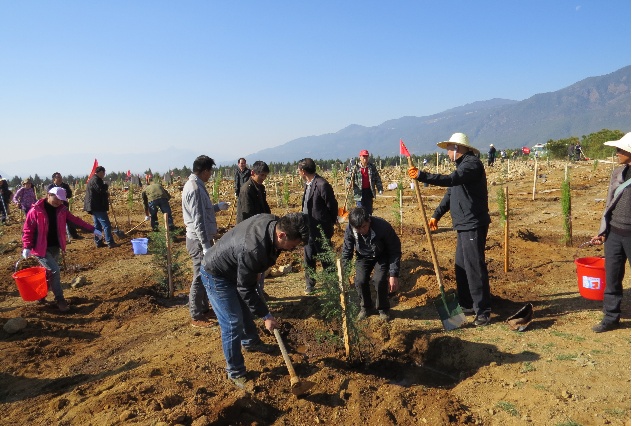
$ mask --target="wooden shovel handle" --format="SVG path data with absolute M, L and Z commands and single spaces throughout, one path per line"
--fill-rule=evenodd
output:
M 422 215 L 422 219 L 424 228 L 430 248 L 433 264 L 437 281 L 442 292 L 444 287 L 442 277 L 440 270 L 432 237 L 431 232 L 428 225 L 427 217 L 424 205 L 422 198 L 418 180 L 414 178 L 416 196 L 419 204 Z M 408 160 L 409 167 L 414 167 L 411 157 L 409 155 Z
M 275 328 L 273 331 L 280 349 L 287 367 L 291 380 L 292 381 L 297 381 L 297 376 L 293 367 L 290 359 L 284 344 L 281 336 L 279 330 Z
M 168 279 L 168 298 L 172 298 L 174 293 L 173 283 L 172 276 L 172 259 L 171 242 L 169 229 L 168 218 L 168 213 L 164 213 L 164 219 L 166 234 L 167 259 Z

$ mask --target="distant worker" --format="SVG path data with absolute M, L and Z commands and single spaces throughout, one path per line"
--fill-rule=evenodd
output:
M 13 199 L 13 203 L 17 204 L 21 210 L 26 215 L 33 204 L 37 201 L 35 191 L 32 180 L 30 177 L 22 181 L 22 187 L 15 192 Z
M 280 252 L 292 250 L 308 238 L 308 232 L 304 216 L 300 213 L 292 213 L 280 218 L 270 214 L 261 214 L 241 222 L 229 231 L 204 255 L 201 272 L 201 278 L 211 304 L 217 316 L 221 332 L 221 338 L 228 378 L 239 388 L 250 388 L 246 374 L 247 370 L 241 348 L 249 352 L 269 352 L 273 347 L 264 344 L 258 334 L 258 328 L 255 323 L 255 319 L 262 319 L 266 329 L 271 332 L 279 326 L 257 290 L 257 277 L 275 264 Z
M 264 161 L 256 161 L 252 166 L 252 175 L 241 188 L 237 203 L 236 224 L 258 214 L 265 213 L 272 213 L 267 201 L 266 196 L 266 189 L 263 183 L 269 174 L 269 167 Z
M 1 205 L 0 218 L 2 223 L 5 223 L 7 221 L 9 213 L 9 204 L 11 197 L 13 193 L 9 188 L 6 180 L 0 176 L 0 199 Z
M 218 230 L 215 212 L 228 209 L 228 203 L 223 202 L 213 205 L 205 185 L 210 179 L 215 161 L 204 154 L 194 159 L 192 172 L 184 186 L 182 193 L 182 211 L 183 219 L 186 229 L 185 246 L 192 260 L 193 278 L 189 294 L 189 308 L 192 327 L 207 328 L 213 326 L 212 318 L 213 316 L 200 274 L 200 266 L 204 255 L 213 245 Z
M 496 149 L 493 144 L 490 144 L 490 147 L 488 151 L 488 166 L 490 166 L 490 167 L 494 165 L 496 153 Z
M 112 233 L 112 229 L 108 214 L 109 208 L 109 201 L 108 184 L 104 183 L 104 179 L 106 170 L 103 166 L 99 166 L 95 169 L 95 173 L 89 181 L 87 185 L 84 201 L 84 210 L 93 216 L 94 226 L 97 230 L 101 231 L 105 239 L 108 248 L 114 248 L 120 246 L 114 240 Z M 100 236 L 95 236 L 95 243 L 98 248 L 106 246 Z
M 50 191 L 52 188 L 59 187 L 64 189 L 66 193 L 66 200 L 62 202 L 70 211 L 69 205 L 69 201 L 73 196 L 72 190 L 69 185 L 62 180 L 62 176 L 59 172 L 55 172 L 52 176 L 53 182 L 47 186 L 47 191 Z M 84 238 L 77 232 L 77 229 L 74 223 L 67 221 L 67 229 L 68 233 L 72 239 L 80 239 Z
M 305 184 L 305 188 L 302 201 L 302 213 L 307 215 L 309 230 L 309 239 L 304 248 L 305 278 L 305 294 L 310 296 L 314 291 L 315 285 L 314 272 L 318 255 L 325 252 L 331 248 L 331 241 L 334 231 L 334 225 L 337 221 L 338 209 L 338 204 L 332 187 L 327 180 L 316 173 L 316 165 L 312 158 L 303 158 L 298 163 L 298 173 Z M 327 261 L 321 260 L 323 271 L 334 266 Z M 320 228 L 324 234 L 325 241 L 323 241 Z
M 583 153 L 581 144 L 579 143 L 581 142 L 577 142 L 577 143 L 575 146 L 575 159 L 576 161 L 580 161 Z
M 354 285 L 360 299 L 360 311 L 357 319 L 362 320 L 372 313 L 377 308 L 380 320 L 389 321 L 390 305 L 388 295 L 396 291 L 399 285 L 398 279 L 399 275 L 401 255 L 401 242 L 392 226 L 384 219 L 370 215 L 361 207 L 356 207 L 349 214 L 349 224 L 345 232 L 342 250 L 342 260 L 345 270 L 349 269 L 347 265 L 356 254 Z M 374 284 L 376 295 L 376 305 L 372 304 L 370 282 Z M 374 276 L 371 281 L 371 272 Z
M 448 188 L 444 196 L 428 223 L 429 230 L 437 230 L 439 220 L 446 212 L 450 211 L 453 226 L 457 233 L 455 264 L 455 273 L 459 303 L 465 312 L 475 312 L 474 326 L 484 326 L 490 323 L 491 307 L 491 299 L 488 272 L 485 260 L 485 247 L 490 219 L 488 207 L 488 198 L 487 181 L 484 166 L 476 155 L 477 150 L 470 145 L 467 135 L 455 132 L 448 141 L 439 142 L 437 146 L 448 150 L 448 155 L 452 161 L 456 163 L 456 170 L 449 175 L 432 174 L 421 171 L 414 167 L 408 169 L 409 177 L 429 184 Z
M 238 168 L 235 173 L 234 180 L 234 189 L 235 197 L 238 198 L 240 193 L 241 187 L 246 183 L 247 183 L 251 176 L 251 170 L 247 167 L 246 158 L 239 158 L 238 163 Z
M 37 201 L 27 214 L 23 229 L 22 239 L 23 243 L 23 250 L 22 254 L 25 259 L 32 255 L 38 258 L 50 272 L 47 276 L 48 288 L 53 292 L 57 306 L 60 312 L 67 312 L 70 308 L 68 303 L 64 297 L 60 279 L 60 270 L 58 262 L 60 251 L 65 253 L 66 243 L 66 222 L 70 221 L 89 232 L 94 232 L 95 237 L 101 237 L 101 232 L 68 211 L 63 202 L 67 200 L 65 190 L 60 187 L 54 187 L 49 190 L 46 197 Z M 46 296 L 38 302 L 45 305 Z
M 569 161 L 574 161 L 575 157 L 575 145 L 576 144 L 572 143 L 568 145 L 568 150 L 567 152 Z
M 592 244 L 604 244 L 606 277 L 603 307 L 604 316 L 601 322 L 592 328 L 595 333 L 599 333 L 613 330 L 619 327 L 621 312 L 621 305 L 623 298 L 623 280 L 625 273 L 625 260 L 630 264 L 631 233 L 631 216 L 630 169 L 632 145 L 632 133 L 628 133 L 619 140 L 605 142 L 603 145 L 617 147 L 616 154 L 618 162 L 621 166 L 613 170 L 607 196 L 606 205 L 602 218 L 598 234 L 591 239 Z
M 169 230 L 174 231 L 174 225 L 171 208 L 169 202 L 171 195 L 166 191 L 162 185 L 162 181 L 158 175 L 151 183 L 143 189 L 141 194 L 144 206 L 146 216 L 150 216 L 150 223 L 153 231 L 158 231 L 158 208 L 163 214 L 167 212 L 168 218 L 168 224 Z
M 369 163 L 369 152 L 366 150 L 361 150 L 359 154 L 359 163 L 356 163 L 352 169 L 348 178 L 349 184 L 353 186 L 353 195 L 357 207 L 363 206 L 369 214 L 373 214 L 373 200 L 376 195 L 376 187 L 379 194 L 382 194 L 383 188 L 380 175 L 376 167 L 373 163 Z

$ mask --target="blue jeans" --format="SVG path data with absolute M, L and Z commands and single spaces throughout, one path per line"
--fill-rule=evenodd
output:
M 93 218 L 94 222 L 94 227 L 98 230 L 102 232 L 105 237 L 106 243 L 109 244 L 113 243 L 114 241 L 112 234 L 111 224 L 108 215 L 107 211 L 100 212 L 92 211 Z M 95 243 L 99 243 L 99 238 L 95 236 Z
M 44 266 L 48 269 L 47 274 L 47 279 L 48 289 L 52 291 L 56 301 L 64 300 L 63 291 L 61 287 L 60 274 L 60 270 L 58 262 L 60 251 L 60 247 L 48 247 L 44 258 L 39 257 L 39 258 Z
M 209 300 L 218 320 L 221 331 L 222 347 L 227 365 L 226 370 L 230 378 L 243 377 L 246 373 L 245 361 L 241 350 L 242 345 L 247 346 L 260 341 L 255 323 L 249 309 L 238 294 L 236 283 L 223 278 L 210 274 L 202 267 L 200 271 L 202 282 L 207 292 Z
M 158 220 L 157 216 L 158 210 L 159 208 L 162 213 L 168 213 L 168 225 L 170 230 L 174 228 L 172 213 L 168 200 L 164 198 L 158 198 L 158 199 L 148 202 L 148 208 L 150 213 L 151 221 L 150 221 L 152 229 L 156 230 L 158 227 Z

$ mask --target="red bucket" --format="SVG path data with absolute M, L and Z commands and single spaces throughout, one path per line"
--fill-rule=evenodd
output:
M 24 301 L 34 301 L 47 297 L 48 289 L 46 278 L 46 268 L 42 267 L 29 267 L 16 272 L 11 276 L 15 279 L 20 295 Z
M 577 267 L 577 275 L 579 292 L 582 297 L 592 300 L 603 300 L 606 282 L 605 263 L 605 259 L 602 257 L 587 257 L 585 258 L 579 258 L 574 261 Z

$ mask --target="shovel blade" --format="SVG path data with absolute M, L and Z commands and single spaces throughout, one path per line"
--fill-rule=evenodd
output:
M 292 384 L 291 388 L 291 392 L 296 396 L 300 396 L 306 393 L 314 386 L 315 386 L 315 383 L 310 381 L 305 380 L 301 380 Z
M 448 331 L 456 329 L 467 322 L 467 320 L 460 306 L 459 306 L 456 294 L 452 293 L 443 293 L 441 297 L 434 302 L 445 329 Z

